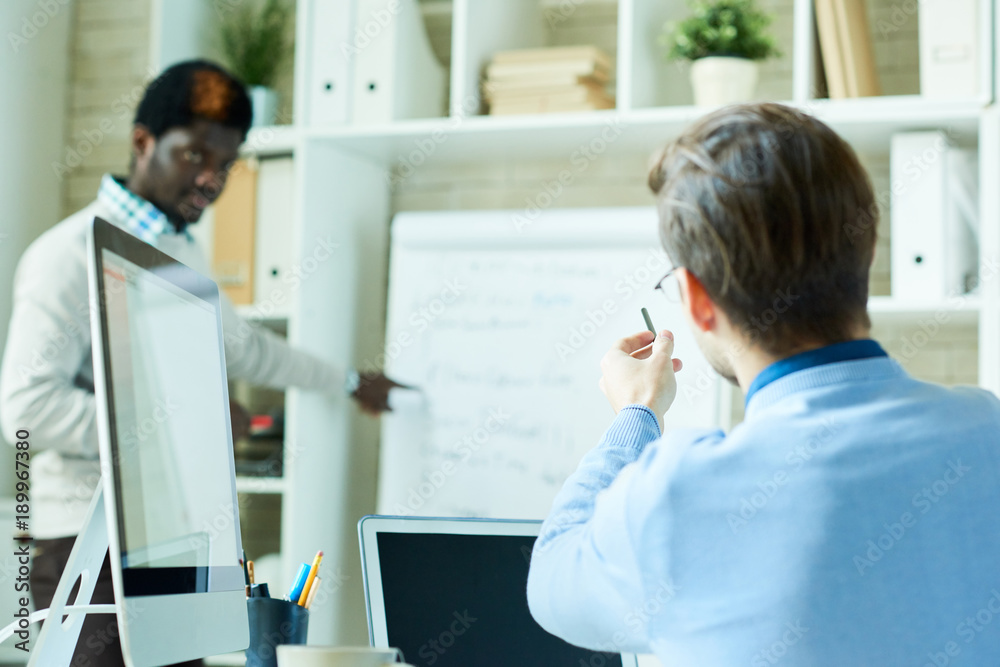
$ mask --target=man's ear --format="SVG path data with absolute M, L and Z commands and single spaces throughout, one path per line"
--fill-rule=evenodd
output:
M 717 307 L 704 286 L 696 276 L 685 268 L 678 268 L 678 281 L 681 292 L 683 305 L 693 325 L 703 332 L 715 329 L 718 323 L 717 312 Z
M 141 124 L 134 124 L 131 135 L 131 147 L 135 168 L 139 168 L 144 170 L 146 165 L 151 157 L 156 145 L 156 139 L 147 127 Z

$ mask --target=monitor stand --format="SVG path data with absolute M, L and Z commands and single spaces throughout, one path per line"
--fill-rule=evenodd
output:
M 116 613 L 116 605 L 90 605 L 96 583 L 109 547 L 107 519 L 101 482 L 95 492 L 82 529 L 76 540 L 53 597 L 47 616 L 50 620 L 43 625 L 28 663 L 28 667 L 51 667 L 71 664 L 82 627 L 87 613 Z M 71 591 L 79 578 L 80 587 L 71 608 L 67 609 Z M 89 605 L 83 609 L 78 608 L 83 605 Z

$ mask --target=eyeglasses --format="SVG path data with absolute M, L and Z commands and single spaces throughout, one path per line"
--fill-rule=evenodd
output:
M 679 283 L 675 274 L 676 270 L 682 267 L 673 267 L 660 279 L 654 287 L 654 290 L 658 290 L 662 292 L 671 303 L 681 303 L 681 295 Z

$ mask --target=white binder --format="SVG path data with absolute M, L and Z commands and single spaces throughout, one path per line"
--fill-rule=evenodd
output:
M 934 99 L 974 99 L 980 92 L 980 31 L 979 22 L 987 18 L 979 16 L 980 0 L 921 0 L 919 11 L 920 71 L 921 95 Z
M 321 2 L 307 3 L 312 13 L 309 22 L 311 56 L 307 62 L 309 91 L 307 96 L 309 120 L 307 124 L 318 126 L 349 123 L 351 112 L 352 75 L 355 59 L 352 54 L 357 0 L 325 0 Z
M 294 163 L 291 157 L 260 160 L 256 212 L 254 279 L 254 303 L 261 307 L 265 304 L 275 312 L 289 312 L 292 293 L 285 275 L 290 271 L 294 258 L 291 230 L 294 224 Z
M 446 72 L 432 51 L 417 0 L 359 0 L 352 44 L 355 63 L 353 101 L 353 124 L 377 124 L 406 119 L 445 116 Z
M 978 225 L 977 157 L 974 151 L 959 150 L 950 145 L 943 132 L 913 132 L 893 135 L 891 151 L 891 272 L 893 298 L 911 302 L 944 302 L 950 297 L 966 293 L 974 287 L 978 257 L 977 235 Z

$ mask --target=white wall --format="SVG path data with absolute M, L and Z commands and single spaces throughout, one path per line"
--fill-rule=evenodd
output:
M 71 16 L 77 4 L 72 0 L 50 2 L 53 8 L 48 14 L 36 0 L 3 0 L 0 5 L 0 94 L 6 98 L 0 106 L 0 259 L 0 346 L 5 345 L 12 302 L 11 288 L 14 269 L 22 252 L 33 239 L 60 219 L 61 183 L 50 165 L 59 161 L 63 150 Z M 3 475 L 0 479 L 0 496 L 11 495 L 11 478 Z M 0 448 L 0 462 L 10 453 Z
M 58 161 L 63 150 L 71 16 L 76 7 L 73 0 L 51 2 L 54 10 L 50 16 L 33 0 L 3 0 L 0 5 L 0 93 L 3 97 L 0 107 L 0 267 L 0 350 L 5 345 L 12 302 L 12 278 L 17 261 L 27 245 L 43 231 L 60 219 L 61 183 L 52 170 L 51 163 Z M 17 565 L 13 558 L 6 555 L 0 561 L 0 617 L 10 619 L 15 605 L 12 577 Z M 5 553 L 11 553 L 10 533 L 13 515 L 6 499 L 2 501 L 0 532 Z M 13 470 L 13 450 L 0 443 L 0 470 Z M 14 477 L 8 473 L 0 476 L 0 498 L 12 495 Z M 23 654 L 7 644 L 0 652 L 0 661 L 23 659 Z

